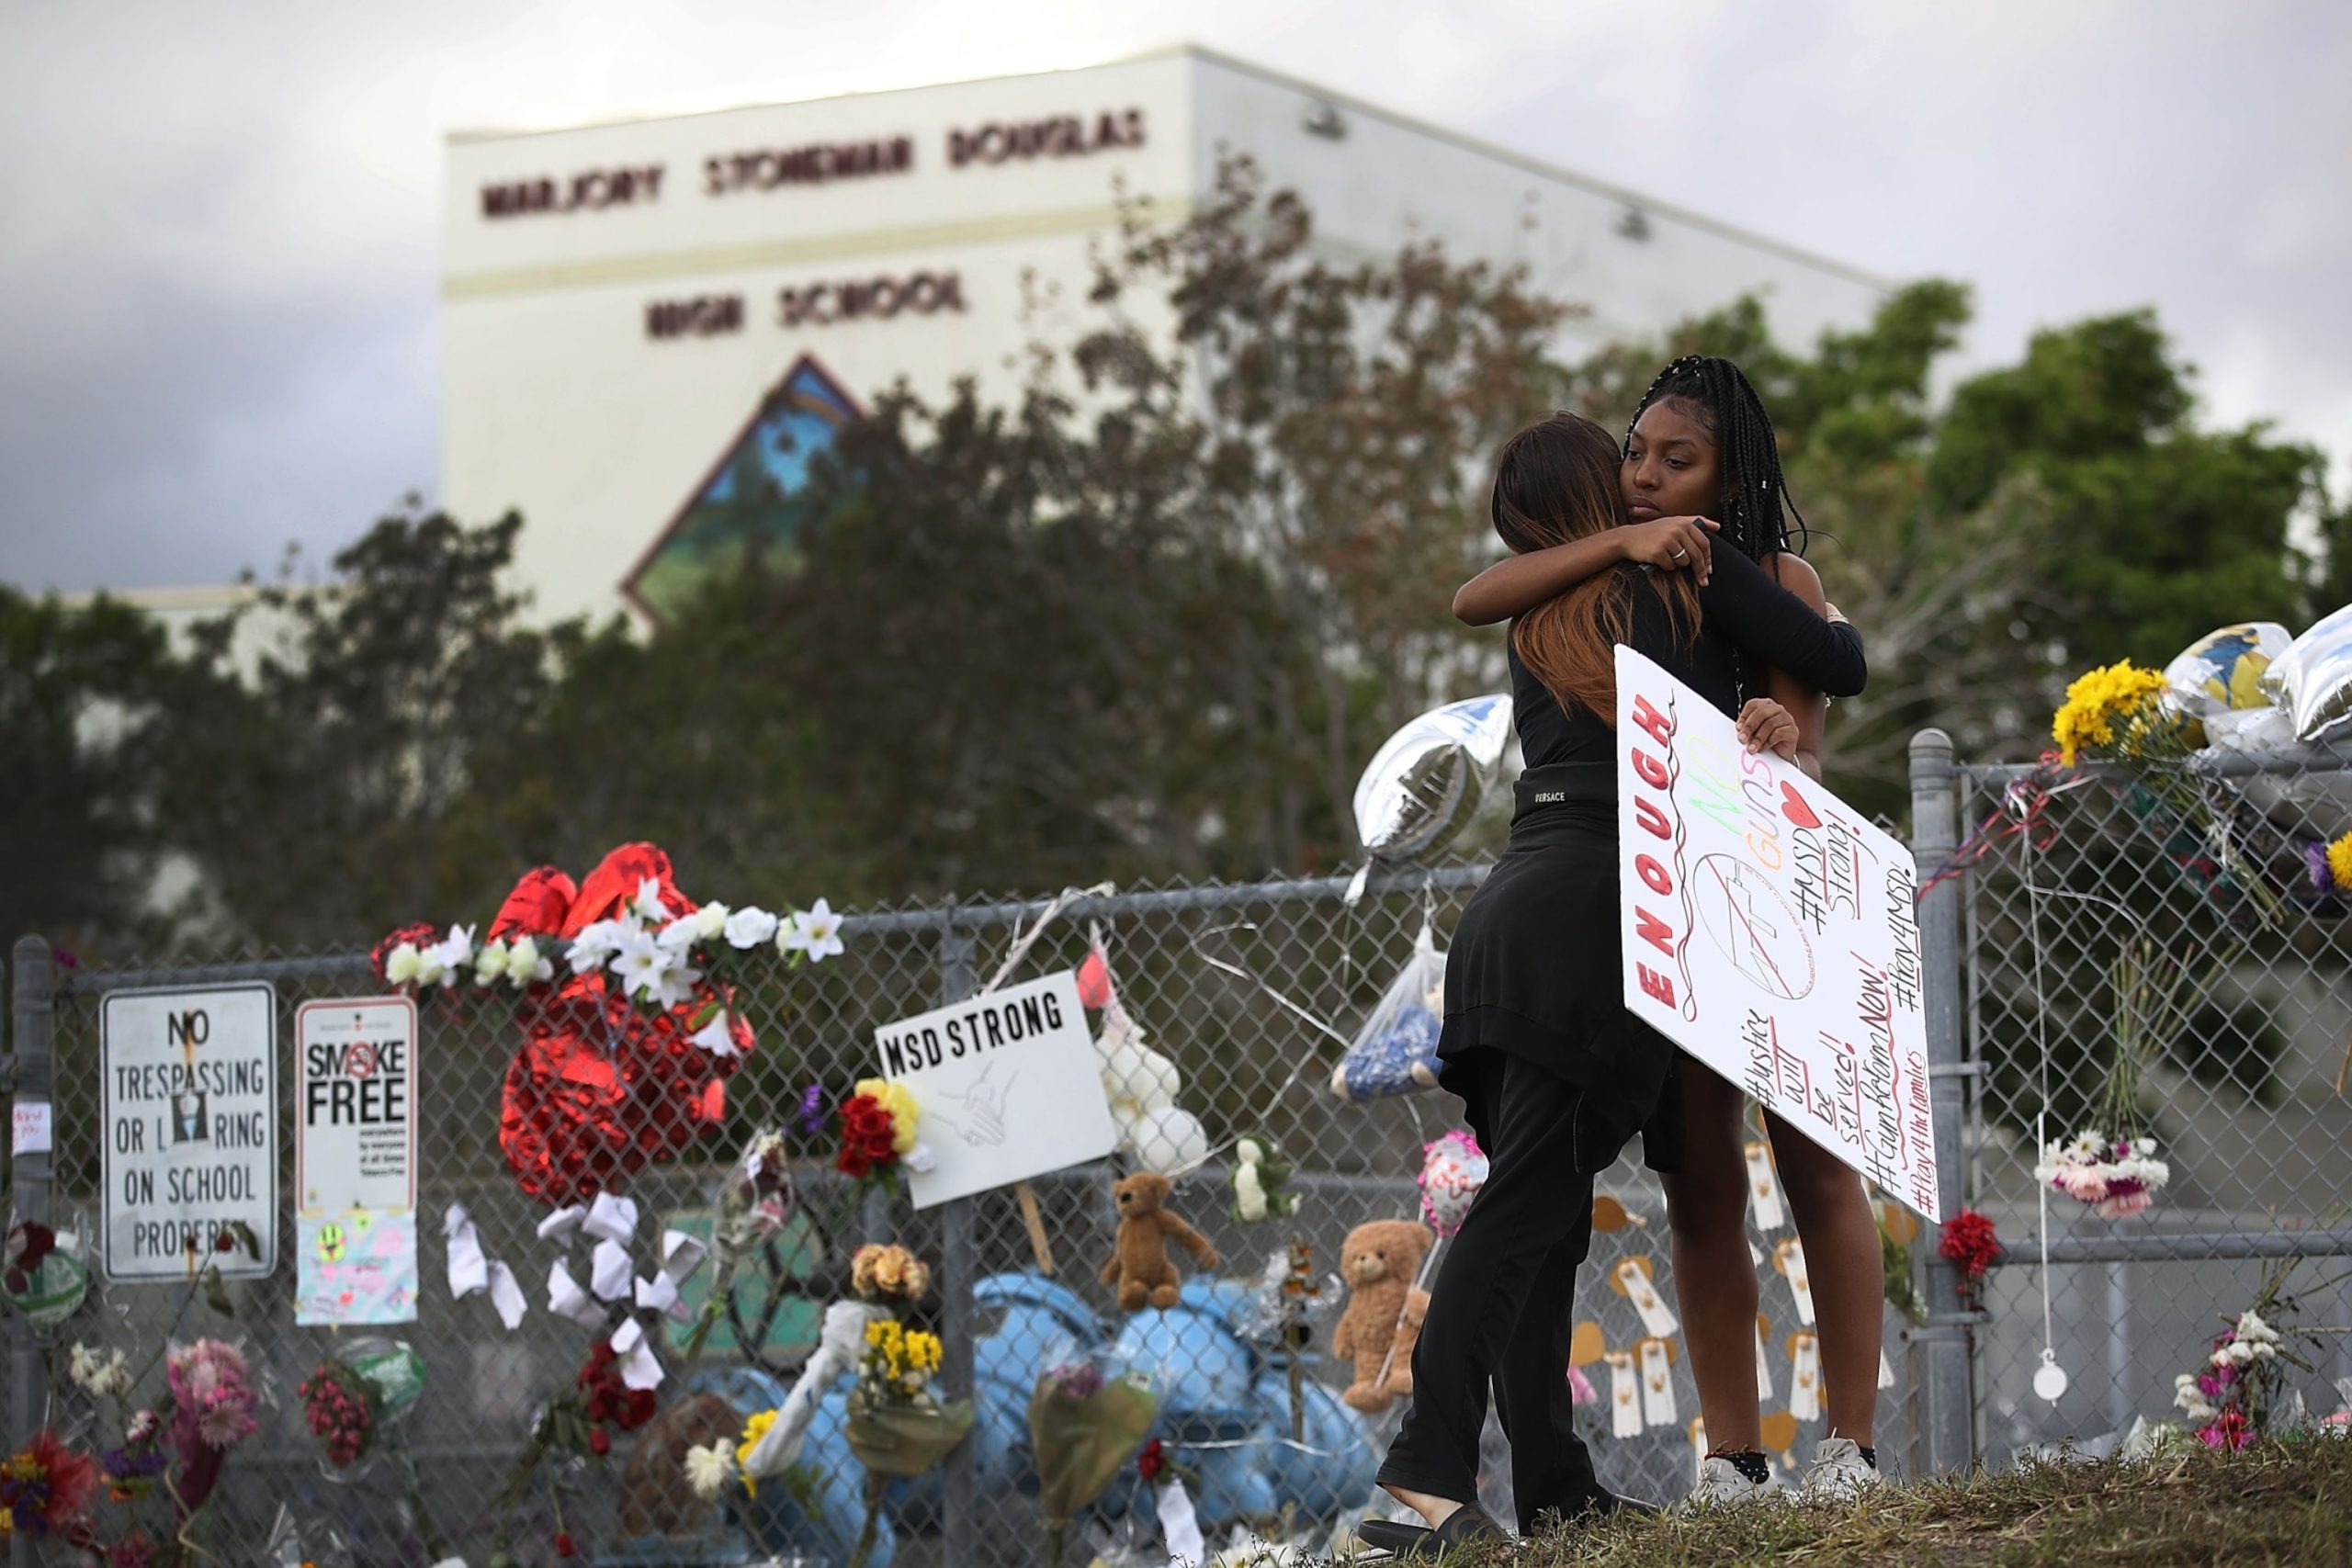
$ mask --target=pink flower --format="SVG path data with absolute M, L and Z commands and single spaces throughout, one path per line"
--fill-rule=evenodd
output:
M 2254 1438 L 2251 1422 L 2244 1413 L 2236 1410 L 2224 1411 L 2211 1425 L 2198 1429 L 2196 1435 L 2209 1449 L 2240 1450 L 2250 1445 Z
M 2143 1188 L 2137 1188 L 2135 1183 L 2135 1190 L 2120 1191 L 2095 1205 L 2095 1212 L 2102 1217 L 2111 1219 L 2127 1217 L 2142 1213 L 2151 1206 L 2153 1200 L 2152 1195 Z
M 2062 1167 L 2052 1183 L 2075 1200 L 2087 1203 L 2095 1203 L 2108 1197 L 2109 1187 L 2104 1174 L 2097 1168 L 2075 1166 Z

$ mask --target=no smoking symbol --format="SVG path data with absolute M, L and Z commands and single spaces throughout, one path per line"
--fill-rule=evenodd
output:
M 377 1049 L 372 1043 L 358 1042 L 350 1046 L 345 1064 L 345 1075 L 350 1077 L 363 1078 L 372 1076 L 377 1065 Z

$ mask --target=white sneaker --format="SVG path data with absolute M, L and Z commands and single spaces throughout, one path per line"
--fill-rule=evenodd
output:
M 1804 1495 L 1807 1500 L 1850 1501 L 1867 1492 L 1885 1484 L 1884 1479 L 1871 1463 L 1863 1457 L 1857 1443 L 1850 1438 L 1832 1437 L 1816 1444 L 1814 1460 L 1804 1479 Z
M 1690 1506 L 1700 1508 L 1742 1506 L 1763 1501 L 1772 1495 L 1774 1489 L 1770 1482 L 1758 1483 L 1751 1481 L 1729 1459 L 1717 1456 L 1705 1459 L 1700 1469 L 1699 1479 L 1688 1499 Z

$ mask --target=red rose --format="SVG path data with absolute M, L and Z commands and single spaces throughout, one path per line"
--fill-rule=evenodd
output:
M 876 1163 L 888 1163 L 895 1154 L 895 1134 L 886 1128 L 864 1135 L 859 1141 L 863 1149 Z
M 846 1144 L 839 1153 L 836 1162 L 837 1170 L 854 1179 L 862 1179 L 870 1173 L 872 1162 L 869 1156 L 862 1147 Z
M 1161 1440 L 1152 1439 L 1143 1450 L 1138 1457 L 1138 1471 L 1147 1483 L 1156 1483 L 1164 1467 L 1165 1458 Z
M 559 1530 L 554 1537 L 554 1546 L 558 1556 L 563 1558 L 571 1558 L 578 1556 L 578 1550 L 572 1537 L 567 1532 Z
M 592 1420 L 600 1422 L 618 1418 L 620 1402 L 618 1391 L 606 1384 L 601 1382 L 592 1390 L 586 1409 Z
M 657 1409 L 657 1396 L 651 1389 L 628 1390 L 626 1399 L 626 1416 L 620 1424 L 624 1430 L 635 1430 L 651 1419 Z
M 589 1445 L 592 1451 L 601 1457 L 608 1454 L 611 1447 L 611 1439 L 605 1428 L 600 1425 L 592 1427 L 589 1436 Z

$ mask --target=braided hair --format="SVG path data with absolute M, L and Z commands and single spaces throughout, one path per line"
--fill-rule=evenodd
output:
M 1668 400 L 1682 405 L 1714 434 L 1726 487 L 1722 536 L 1760 564 L 1781 550 L 1803 556 L 1810 533 L 1788 492 L 1774 430 L 1758 395 L 1736 362 L 1720 356 L 1689 354 L 1668 364 L 1643 395 L 1626 429 L 1622 453 L 1629 454 L 1634 425 L 1653 404 Z

